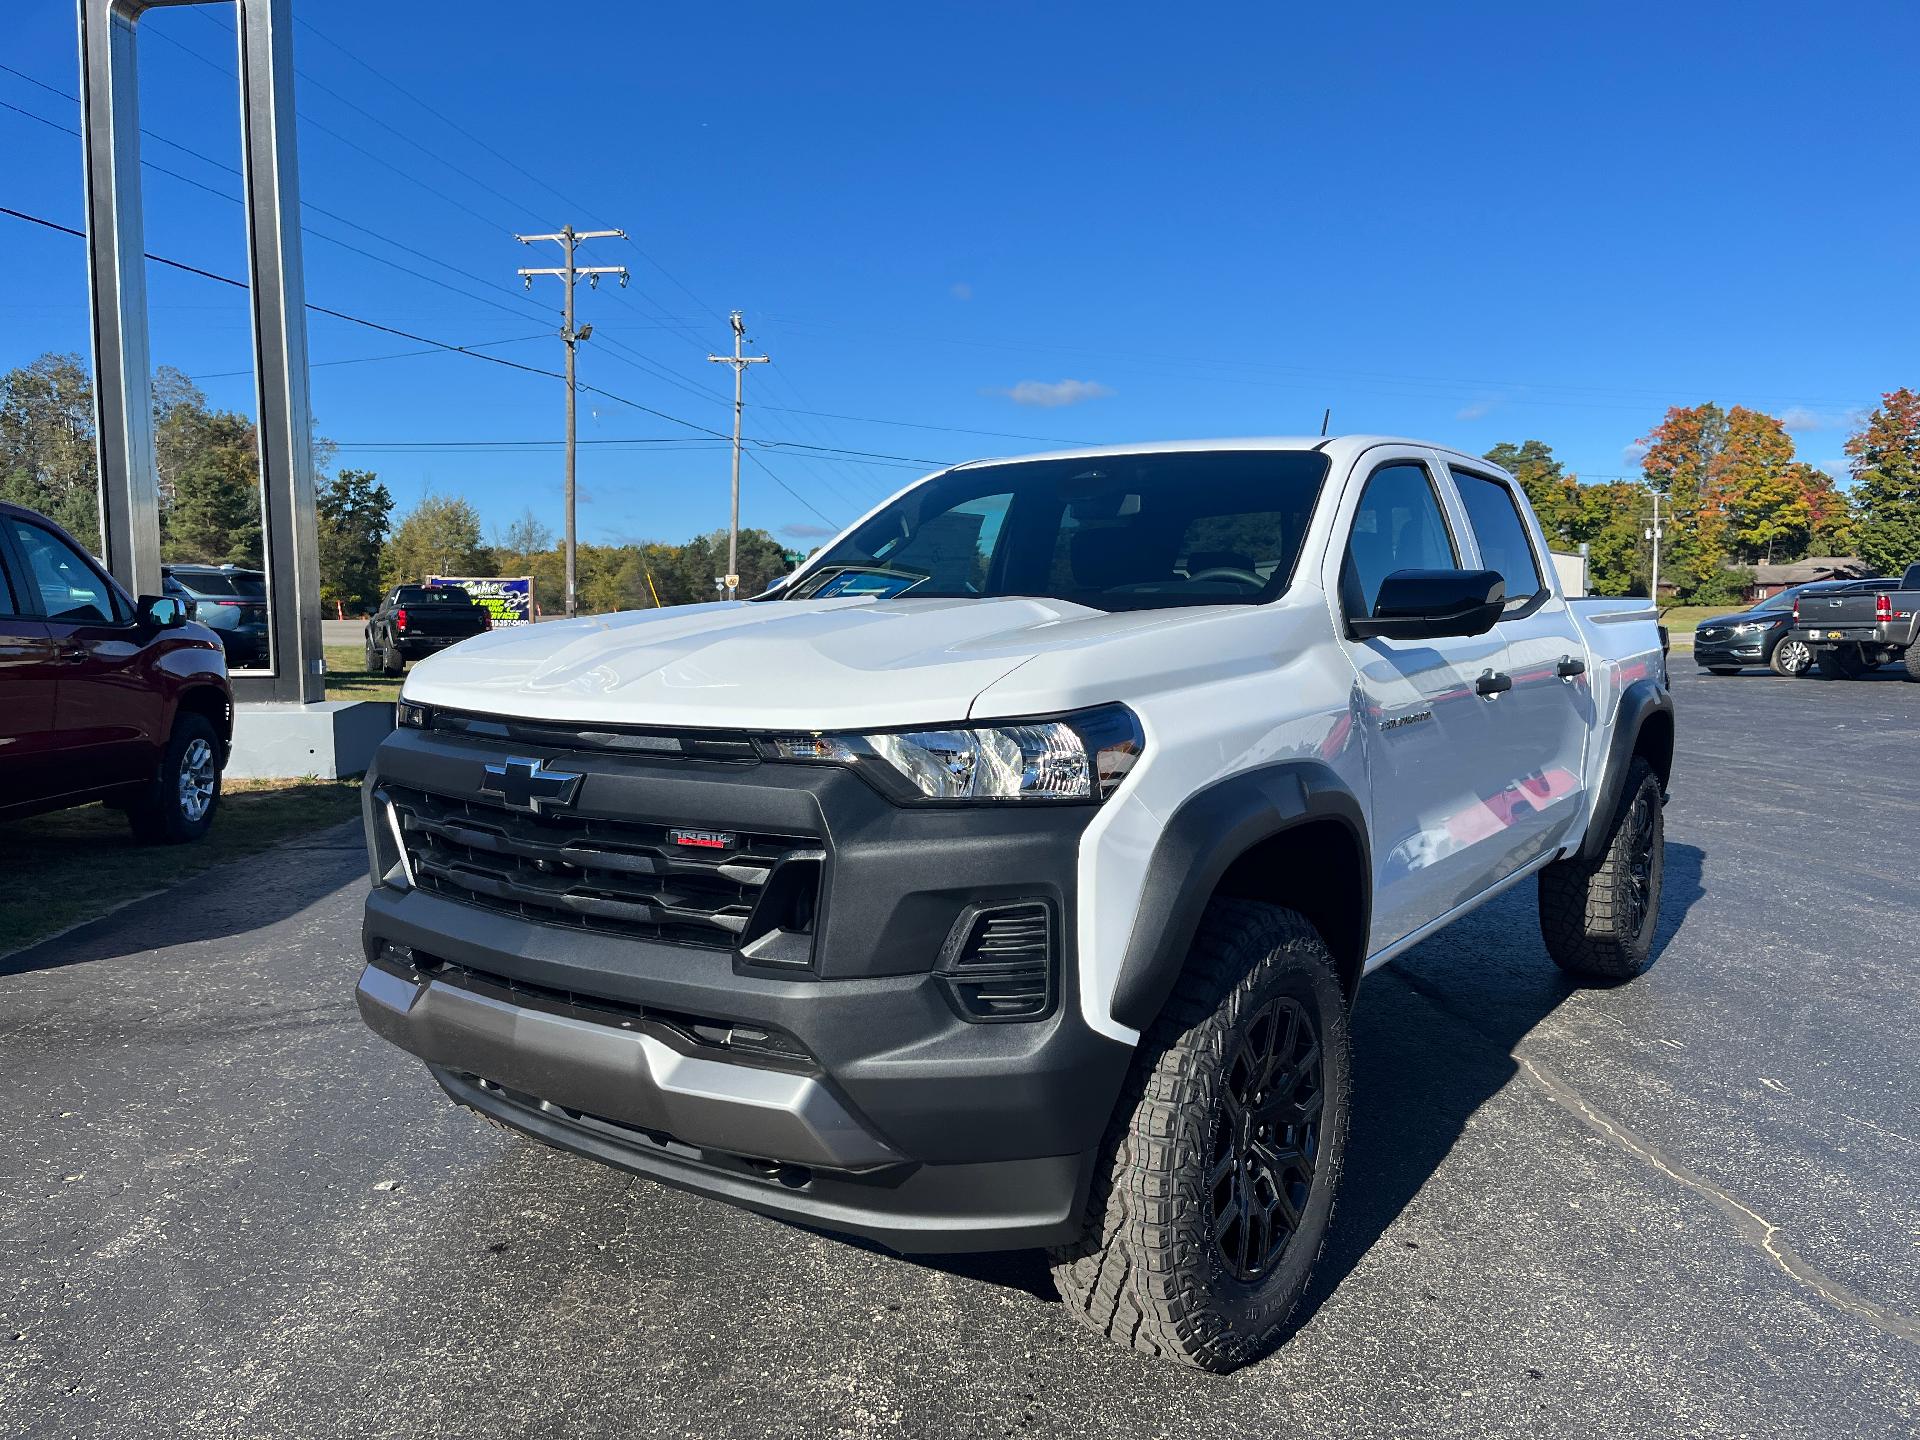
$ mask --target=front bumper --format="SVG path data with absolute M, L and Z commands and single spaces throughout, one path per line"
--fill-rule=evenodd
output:
M 1077 1234 L 1093 1159 L 1132 1051 L 1089 1030 L 1080 1019 L 1073 960 L 1075 860 L 1086 808 L 907 811 L 884 800 L 856 776 L 826 767 L 700 764 L 552 750 L 545 758 L 587 773 L 578 808 L 676 823 L 816 836 L 826 858 L 809 969 L 760 966 L 745 952 L 557 925 L 419 889 L 378 882 L 366 902 L 360 1008 L 372 1029 L 424 1060 L 452 1098 L 568 1150 L 791 1221 L 858 1234 L 902 1252 L 1010 1248 L 1062 1242 Z M 1044 898 L 1056 914 L 1056 1000 L 1045 1017 L 1020 1023 L 970 1023 L 934 968 L 943 945 L 971 904 L 1014 897 Z M 369 835 L 380 872 L 389 821 L 378 798 L 388 785 L 471 795 L 499 745 L 402 731 L 384 745 L 367 783 Z

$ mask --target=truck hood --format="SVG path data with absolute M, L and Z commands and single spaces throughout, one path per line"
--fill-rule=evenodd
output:
M 949 722 L 964 719 L 980 693 L 1045 649 L 1080 645 L 1110 631 L 1149 628 L 1173 611 L 1112 614 L 1044 598 L 889 600 L 857 597 L 818 601 L 730 602 L 623 613 L 495 630 L 418 663 L 403 686 L 407 700 L 425 705 L 542 720 L 722 728 L 816 730 Z

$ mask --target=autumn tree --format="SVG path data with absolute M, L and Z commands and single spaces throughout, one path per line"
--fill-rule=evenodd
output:
M 1641 464 L 1647 485 L 1665 502 L 1663 576 L 1685 597 L 1714 581 L 1730 556 L 1727 519 L 1723 498 L 1715 487 L 1717 468 L 1726 446 L 1729 426 L 1727 412 L 1710 402 L 1694 407 L 1671 407 L 1660 425 L 1639 442 L 1646 447 Z
M 1880 404 L 1846 443 L 1855 485 L 1853 498 L 1857 511 L 1857 550 L 1877 574 L 1900 573 L 1906 566 L 1920 560 L 1920 393 L 1905 387 L 1885 393 Z
M 316 487 L 316 518 L 323 605 L 332 607 L 336 614 L 369 612 L 377 604 L 381 583 L 381 553 L 390 529 L 393 502 L 391 494 L 373 472 L 347 469 Z
M 466 499 L 428 494 L 401 520 L 383 549 L 380 567 L 383 587 L 420 582 L 430 575 L 467 575 L 488 573 L 492 566 L 490 550 L 482 543 L 479 515 Z

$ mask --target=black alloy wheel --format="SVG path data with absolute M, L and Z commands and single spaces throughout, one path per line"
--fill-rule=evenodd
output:
M 1255 1284 L 1273 1271 L 1303 1222 L 1315 1176 L 1324 1092 L 1320 1041 L 1308 1011 L 1299 1001 L 1285 995 L 1272 1000 L 1234 1034 L 1234 1054 L 1218 1096 L 1209 1179 L 1214 1241 L 1221 1261 L 1236 1280 Z
M 1623 929 L 1628 936 L 1639 937 L 1649 921 L 1653 899 L 1653 875 L 1656 827 L 1655 816 L 1659 803 L 1656 793 L 1643 788 L 1635 796 L 1626 818 L 1625 848 L 1627 865 L 1626 884 L 1623 888 Z

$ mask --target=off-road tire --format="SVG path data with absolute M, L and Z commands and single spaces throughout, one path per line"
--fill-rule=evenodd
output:
M 1314 928 L 1294 911 L 1250 901 L 1217 899 L 1207 910 L 1180 980 L 1140 1046 L 1104 1141 L 1080 1242 L 1052 1251 L 1053 1279 L 1075 1318 L 1123 1346 L 1220 1373 L 1256 1360 L 1280 1342 L 1324 1244 L 1344 1163 L 1351 1081 L 1348 1003 L 1331 954 Z M 1286 1181 L 1297 1223 L 1251 1281 L 1234 1274 L 1232 1236 L 1249 1234 L 1215 1218 L 1220 1200 L 1243 1195 L 1236 1156 L 1253 1154 L 1237 1142 L 1287 1156 L 1283 1175 L 1306 1175 L 1304 1198 Z M 1264 1042 L 1277 1058 L 1284 1044 L 1290 1064 L 1282 1070 L 1247 1063 L 1284 1016 L 1318 1034 L 1318 1127 L 1278 1125 L 1276 1112 L 1301 1099 L 1291 1077 L 1310 1073 L 1312 1058 L 1294 1039 Z M 1258 1083 L 1273 1124 L 1253 1138 L 1258 1111 L 1235 1110 L 1234 1090 Z M 1257 1226 L 1262 1254 L 1276 1232 Z M 1211 1185 L 1225 1149 L 1225 1174 Z
M 1789 635 L 1776 643 L 1768 657 L 1769 668 L 1777 675 L 1787 678 L 1803 678 L 1813 667 L 1813 651 L 1806 643 Z M 1805 662 L 1796 668 L 1791 662 L 1792 657 L 1805 655 Z
M 146 844 L 183 844 L 200 840 L 210 828 L 220 800 L 221 743 L 213 724 L 202 715 L 184 712 L 178 716 L 154 777 L 127 803 L 126 812 L 136 841 Z M 190 801 L 189 782 L 195 792 Z
M 1663 789 L 1658 775 L 1644 758 L 1634 759 L 1608 827 L 1605 846 L 1595 860 L 1579 855 L 1552 864 L 1540 872 L 1538 887 L 1540 926 L 1549 954 L 1562 971 L 1581 978 L 1609 982 L 1628 980 L 1646 969 L 1658 921 L 1664 851 Z
M 1902 664 L 1905 675 L 1910 680 L 1920 681 L 1920 644 L 1909 646 L 1902 654 Z
M 404 656 L 397 645 L 386 645 L 381 653 L 381 670 L 384 675 L 391 677 L 404 674 L 406 662 Z
M 1733 666 L 1709 666 L 1708 668 L 1711 674 L 1718 676 L 1731 676 L 1739 673 L 1741 667 Z
M 365 672 L 369 674 L 377 673 L 381 668 L 381 662 L 382 658 L 372 639 L 368 638 L 364 641 L 365 661 Z

